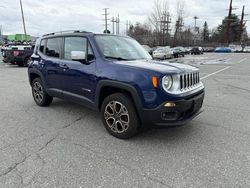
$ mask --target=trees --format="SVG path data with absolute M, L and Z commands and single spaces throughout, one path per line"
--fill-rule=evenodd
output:
M 138 42 L 142 44 L 146 44 L 152 46 L 153 44 L 153 34 L 150 27 L 149 26 L 145 24 L 143 25 L 138 22 L 134 25 L 130 25 L 128 32 L 128 35 L 133 38 L 137 40 Z
M 203 26 L 202 37 L 203 35 L 203 40 L 204 42 L 208 42 L 209 40 L 209 31 L 207 22 L 205 21 Z
M 240 21 L 237 15 L 233 14 L 232 14 L 230 18 L 229 32 L 228 43 L 237 42 L 241 41 L 240 40 L 241 32 L 240 25 Z M 229 18 L 227 17 L 225 17 L 222 22 L 223 23 L 219 25 L 215 31 L 212 36 L 212 41 L 216 42 L 220 42 L 221 43 L 225 42 L 226 33 L 227 29 L 227 25 Z M 244 26 L 243 30 L 247 29 Z

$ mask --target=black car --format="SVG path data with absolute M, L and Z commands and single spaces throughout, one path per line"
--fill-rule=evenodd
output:
M 175 48 L 171 48 L 172 52 L 173 52 L 173 56 L 176 58 L 180 57 L 184 57 L 185 55 L 185 49 L 181 47 L 173 47 Z
M 203 53 L 203 51 L 201 47 L 195 47 L 191 49 L 190 53 L 196 55 L 204 54 Z

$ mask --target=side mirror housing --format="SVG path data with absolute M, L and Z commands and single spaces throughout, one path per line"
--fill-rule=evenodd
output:
M 86 53 L 82 51 L 71 51 L 71 59 L 74 61 L 86 62 Z

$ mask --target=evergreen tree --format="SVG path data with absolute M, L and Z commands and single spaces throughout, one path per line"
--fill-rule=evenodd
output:
M 203 26 L 203 34 L 202 32 L 203 36 L 203 41 L 208 42 L 209 40 L 209 31 L 207 22 L 205 21 L 204 25 Z

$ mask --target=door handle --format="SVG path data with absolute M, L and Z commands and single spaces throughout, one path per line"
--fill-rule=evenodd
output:
M 69 69 L 69 67 L 65 64 L 59 64 L 59 68 L 60 67 L 64 69 Z

